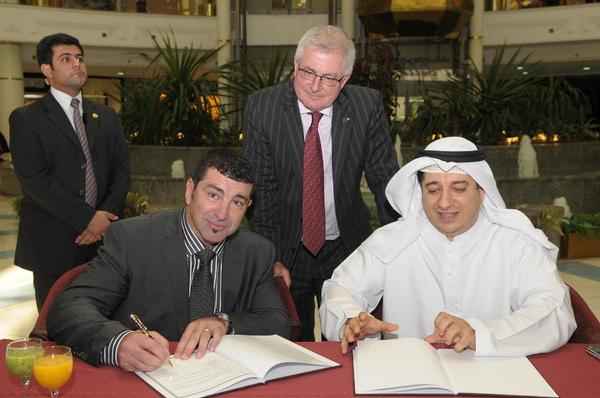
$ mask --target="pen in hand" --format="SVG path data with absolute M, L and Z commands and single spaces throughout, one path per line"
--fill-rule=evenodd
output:
M 148 329 L 137 315 L 132 313 L 130 316 L 131 320 L 135 323 L 138 328 L 142 333 L 150 338 L 152 338 L 152 337 L 149 333 Z M 173 366 L 169 358 L 168 362 L 171 367 Z

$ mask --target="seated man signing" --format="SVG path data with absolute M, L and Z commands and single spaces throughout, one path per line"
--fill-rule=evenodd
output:
M 559 276 L 556 265 L 558 249 L 519 211 L 506 209 L 485 156 L 472 142 L 460 137 L 448 137 L 431 143 L 416 159 L 408 163 L 391 179 L 386 189 L 387 198 L 403 218 L 376 231 L 338 267 L 323 287 L 320 314 L 325 336 L 331 340 L 341 340 L 342 352 L 347 352 L 349 344 L 369 336 L 377 336 L 383 332 L 383 338 L 408 337 L 426 338 L 427 342 L 453 344 L 456 351 L 471 349 L 479 356 L 526 355 L 554 350 L 567 342 L 576 327 L 568 289 Z M 383 322 L 366 313 L 373 310 L 383 297 Z
M 217 346 L 222 336 L 228 333 L 255 334 L 277 334 L 288 338 L 290 331 L 290 322 L 274 279 L 272 269 L 275 259 L 275 250 L 272 243 L 256 234 L 238 228 L 251 201 L 254 173 L 253 167 L 239 152 L 226 149 L 217 149 L 209 152 L 200 159 L 193 176 L 186 181 L 184 208 L 148 216 L 129 219 L 111 225 L 97 256 L 83 273 L 59 297 L 48 314 L 47 325 L 50 338 L 73 349 L 73 353 L 93 365 L 115 365 L 126 371 L 151 371 L 165 363 L 169 355 L 168 341 L 178 341 L 175 357 L 188 359 L 196 348 L 198 357 Z M 133 332 L 136 326 L 129 317 L 133 313 L 138 314 L 150 331 L 152 339 L 139 332 Z

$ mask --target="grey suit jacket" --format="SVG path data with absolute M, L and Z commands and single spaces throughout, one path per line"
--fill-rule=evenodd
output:
M 137 313 L 150 329 L 158 332 L 170 341 L 178 341 L 188 324 L 189 270 L 181 225 L 182 209 L 144 217 L 140 217 L 117 222 L 110 227 L 97 257 L 79 277 L 61 294 L 48 314 L 47 327 L 51 339 L 71 347 L 74 354 L 94 365 L 98 365 L 98 354 L 109 340 L 124 330 L 136 328 L 129 318 L 130 313 Z M 249 231 L 239 231 L 227 239 L 224 249 L 222 283 L 222 311 L 228 314 L 237 333 L 246 334 L 277 334 L 289 338 L 290 322 L 272 274 L 274 247 L 269 241 Z
M 130 180 L 130 170 L 127 146 L 117 114 L 109 107 L 84 99 L 83 104 L 86 133 L 93 160 L 98 190 L 97 208 L 90 207 L 85 201 L 84 195 L 85 179 L 85 156 L 76 134 L 65 113 L 51 93 L 31 105 L 16 109 L 9 115 L 11 152 L 16 175 L 23 191 L 23 202 L 20 215 L 19 230 L 15 255 L 15 264 L 27 269 L 47 274 L 61 274 L 73 266 L 77 249 L 74 240 L 86 227 L 98 208 L 119 215 L 122 211 Z
M 248 214 L 252 228 L 275 243 L 277 250 L 277 259 L 282 261 L 284 265 L 291 266 L 300 243 L 302 224 L 302 192 L 304 136 L 296 95 L 291 81 L 256 92 L 250 97 L 246 107 L 244 133 L 244 152 L 257 169 L 254 198 L 254 204 Z M 395 220 L 398 216 L 387 202 L 384 192 L 386 184 L 398 169 L 396 157 L 388 130 L 388 125 L 380 96 L 375 90 L 346 84 L 333 105 L 332 137 L 334 194 L 336 215 L 344 249 L 348 255 L 372 232 L 369 212 L 361 196 L 360 182 L 364 171 L 370 190 L 374 193 L 380 221 L 385 224 Z

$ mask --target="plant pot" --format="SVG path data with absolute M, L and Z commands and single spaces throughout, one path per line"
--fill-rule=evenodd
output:
M 600 257 L 600 236 L 588 236 L 584 237 L 578 234 L 570 233 L 562 238 L 561 257 L 567 259 L 572 259 L 592 257 Z
M 559 206 L 544 204 L 520 204 L 515 207 L 516 209 L 524 213 L 530 220 L 535 227 L 541 229 L 552 243 L 559 247 L 561 246 L 561 242 L 560 223 L 564 213 L 564 208 Z

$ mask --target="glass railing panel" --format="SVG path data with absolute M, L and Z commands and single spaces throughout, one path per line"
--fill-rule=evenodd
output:
M 58 8 L 124 12 L 129 13 L 140 13 L 170 15 L 205 16 L 216 16 L 216 0 L 0 0 L 0 3 L 13 4 L 18 4 L 42 7 L 53 7 Z
M 545 7 L 564 6 L 577 5 L 589 3 L 595 3 L 600 2 L 599 0 L 486 0 L 485 7 L 486 11 L 496 11 L 513 10 L 535 8 Z

